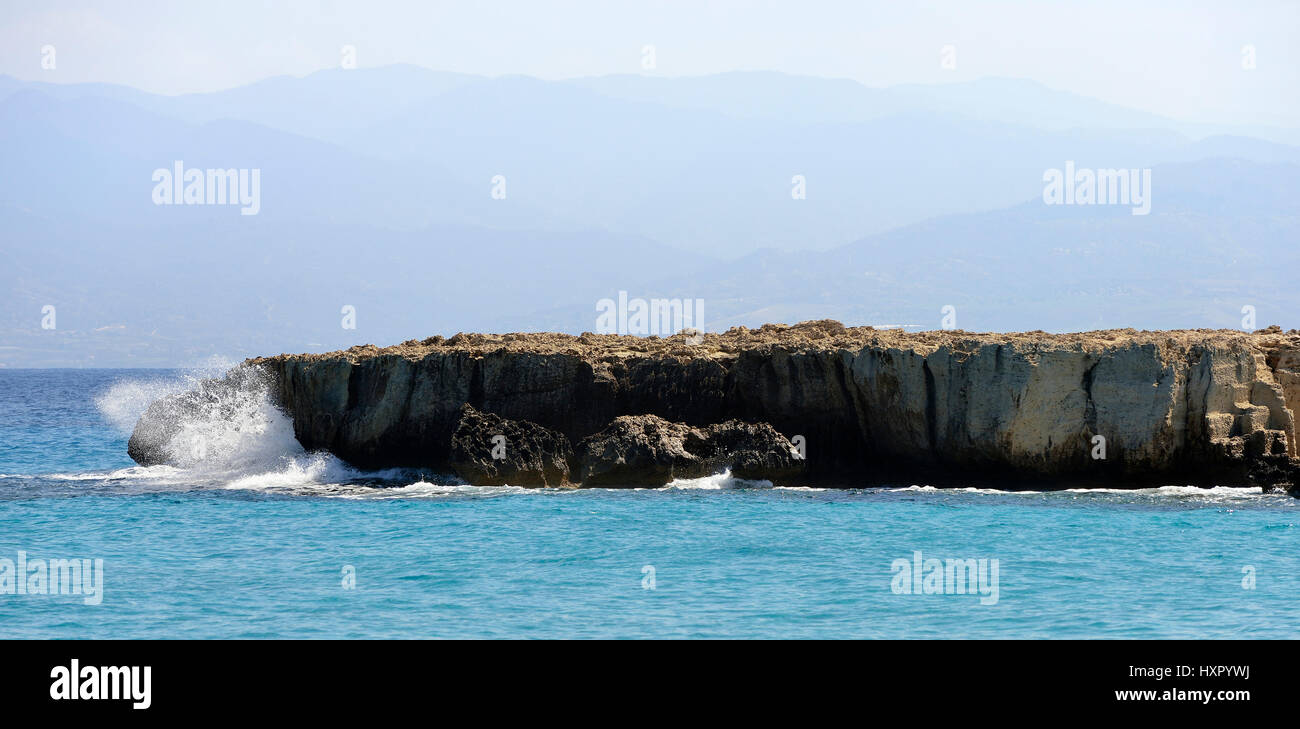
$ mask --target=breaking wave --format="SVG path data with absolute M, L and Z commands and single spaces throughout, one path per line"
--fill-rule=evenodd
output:
M 295 438 L 291 419 L 272 403 L 270 381 L 261 370 L 240 365 L 232 368 L 220 377 L 186 377 L 149 383 L 119 383 L 99 398 L 97 405 L 114 426 L 121 428 L 134 417 L 139 426 L 132 425 L 141 447 L 171 465 L 202 473 L 231 475 L 279 470 L 305 452 Z
M 360 470 L 325 452 L 308 452 L 296 441 L 290 417 L 273 404 L 269 379 L 258 369 L 215 360 L 207 365 L 172 377 L 122 380 L 112 385 L 94 401 L 98 410 L 121 436 L 131 436 L 144 413 L 150 412 L 151 441 L 170 465 L 134 466 L 113 471 L 47 475 L 40 478 L 58 482 L 90 482 L 142 491 L 213 488 L 295 494 L 346 495 L 376 491 L 378 487 L 412 487 L 427 475 L 413 469 Z M 454 479 L 448 479 L 447 489 L 460 488 Z
M 773 483 L 768 480 L 750 480 L 733 477 L 729 469 L 720 473 L 698 478 L 691 478 L 675 479 L 662 488 L 668 489 L 691 490 L 765 489 L 773 488 Z

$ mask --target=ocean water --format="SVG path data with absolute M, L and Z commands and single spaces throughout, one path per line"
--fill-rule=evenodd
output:
M 452 478 L 412 471 L 359 472 L 328 455 L 302 452 L 287 420 L 256 393 L 216 417 L 178 427 L 178 446 L 199 435 L 206 447 L 183 458 L 184 467 L 136 467 L 125 454 L 130 427 L 151 399 L 186 386 L 199 372 L 107 370 L 0 370 L 0 559 L 102 559 L 103 588 L 98 605 L 76 594 L 0 594 L 0 638 L 1201 638 L 1295 638 L 1300 624 L 1300 499 L 1251 490 L 1168 487 L 1136 491 L 1004 492 L 993 490 L 934 490 L 921 485 L 841 490 L 779 488 L 718 476 L 644 490 L 538 490 L 458 485 Z M 903 572 L 920 551 L 922 576 L 935 574 L 923 560 L 986 560 L 981 593 L 936 576 L 932 595 Z

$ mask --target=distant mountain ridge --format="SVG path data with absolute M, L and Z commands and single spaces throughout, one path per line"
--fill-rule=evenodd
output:
M 630 100 L 582 81 L 552 82 L 523 77 L 481 78 L 397 66 L 387 69 L 321 72 L 304 78 L 278 78 L 219 93 L 163 98 L 99 84 L 76 88 L 9 83 L 0 94 L 0 135 L 19 151 L 8 163 L 8 188 L 0 199 L 38 211 L 43 204 L 117 222 L 138 215 L 168 215 L 178 211 L 151 211 L 136 182 L 179 159 L 201 167 L 262 168 L 268 199 L 261 215 L 308 221 L 366 222 L 404 230 L 445 223 L 554 231 L 600 229 L 619 235 L 643 236 L 728 259 L 763 247 L 821 250 L 939 215 L 1006 207 L 1039 193 L 1043 170 L 1073 161 L 1080 166 L 1133 168 L 1220 156 L 1262 161 L 1300 161 L 1300 149 L 1251 138 L 1220 136 L 1193 142 L 1175 132 L 1160 129 L 1042 128 L 938 110 L 881 104 L 880 115 L 854 120 L 821 112 L 784 119 L 790 95 L 828 95 L 846 83 L 769 74 L 730 74 L 681 80 L 607 76 L 596 85 L 689 91 L 703 83 L 712 107 L 695 109 L 647 100 Z M 773 78 L 785 84 L 771 89 L 767 112 L 734 116 L 737 99 L 760 99 Z M 75 174 L 88 199 L 71 198 L 59 185 Z M 734 80 L 738 86 L 727 95 L 711 87 Z M 797 184 L 807 191 L 805 199 L 791 199 Z M 852 85 L 870 98 L 878 92 Z M 495 200 L 496 179 L 505 200 Z
M 715 111 L 738 117 L 772 117 L 801 122 L 858 122 L 909 112 L 955 113 L 973 119 L 1004 122 L 1044 129 L 1166 129 L 1195 139 L 1217 135 L 1248 136 L 1289 145 L 1300 145 L 1300 129 L 1186 122 L 1060 90 L 1026 79 L 988 77 L 965 82 L 872 87 L 850 79 L 821 78 L 768 71 L 738 71 L 704 75 L 671 77 L 655 75 L 617 74 L 540 82 L 586 88 L 616 99 L 659 104 L 676 108 Z M 19 88 L 34 88 L 59 97 L 105 96 L 194 122 L 236 118 L 328 140 L 379 121 L 403 107 L 467 84 L 530 77 L 522 76 L 485 76 L 442 71 L 404 64 L 377 67 L 321 70 L 304 76 L 279 76 L 221 91 L 175 95 L 150 94 L 127 86 L 99 83 L 61 84 L 20 80 L 0 74 L 0 99 Z
M 956 306 L 958 326 L 988 330 L 1233 327 L 1250 304 L 1265 323 L 1297 326 L 1300 298 L 1293 292 L 1300 149 L 1252 137 L 1221 135 L 1193 141 L 1173 126 L 1123 127 L 1159 119 L 999 79 L 947 87 L 871 89 L 852 82 L 749 73 L 682 79 L 627 77 L 546 81 L 524 77 L 482 78 L 403 66 L 277 78 L 214 94 L 164 97 L 104 84 L 62 86 L 0 78 L 0 254 L 0 366 L 162 366 L 286 351 L 317 351 L 459 331 L 554 330 L 577 333 L 594 328 L 596 300 L 618 296 L 704 298 L 707 329 L 832 317 L 850 324 L 939 325 L 939 307 Z M 1134 217 L 1124 208 L 1043 205 L 1043 172 L 1069 161 L 1081 167 L 1153 168 L 1153 213 Z M 182 160 L 187 168 L 258 168 L 262 177 L 260 212 L 245 218 L 233 207 L 153 204 L 151 173 Z M 58 329 L 40 328 L 45 305 L 58 308 Z M 356 306 L 357 329 L 339 326 L 344 305 Z M 967 95 L 1004 86 L 1011 90 L 968 104 Z M 807 199 L 791 195 L 800 175 Z

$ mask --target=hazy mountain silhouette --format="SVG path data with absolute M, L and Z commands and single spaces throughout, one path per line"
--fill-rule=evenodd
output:
M 1294 287 L 1298 148 L 1227 133 L 1195 140 L 1177 122 L 1012 80 L 874 90 L 853 82 L 750 72 L 681 79 L 623 76 L 548 82 L 525 77 L 482 78 L 402 66 L 275 78 L 229 91 L 168 97 L 100 83 L 62 86 L 0 78 L 0 219 L 5 265 L 0 271 L 0 365 L 170 365 L 226 356 L 327 349 L 466 330 L 591 330 L 597 299 L 618 295 L 704 298 L 708 328 L 836 316 L 850 323 L 938 326 L 940 306 L 957 305 L 959 326 L 975 329 L 1237 326 L 1242 305 L 1257 306 L 1259 322 L 1297 326 Z M 1119 207 L 1052 207 L 1042 204 L 1043 172 L 1070 160 L 1080 167 L 1154 168 L 1152 214 L 1138 217 Z M 262 207 L 256 216 L 241 216 L 237 206 L 154 206 L 152 172 L 177 160 L 192 168 L 259 168 Z M 58 329 L 41 330 L 41 306 L 57 306 Z M 339 327 L 344 304 L 357 307 L 357 330 Z M 805 176 L 807 199 L 791 198 L 793 175 Z M 494 175 L 506 177 L 506 199 L 492 198 Z
M 622 235 L 644 236 L 722 257 L 736 257 L 760 248 L 824 249 L 931 217 L 1008 206 L 1039 193 L 1043 170 L 1073 160 L 1078 166 L 1130 168 L 1220 155 L 1262 161 L 1300 161 L 1300 149 L 1249 138 L 1225 136 L 1194 142 L 1172 131 L 1112 129 L 1118 121 L 1143 122 L 1158 120 L 1084 99 L 1063 108 L 1114 119 L 1090 129 L 1038 127 L 968 116 L 937 108 L 932 99 L 949 93 L 961 100 L 982 84 L 933 87 L 919 102 L 920 87 L 881 91 L 846 82 L 767 74 L 728 74 L 690 79 L 619 77 L 558 83 L 517 76 L 491 79 L 394 67 L 367 71 L 328 71 L 301 78 L 276 78 L 231 91 L 175 97 L 150 96 L 142 111 L 139 92 L 90 84 L 84 96 L 46 84 L 21 84 L 0 101 L 4 137 L 16 150 L 4 200 L 37 210 L 44 204 L 125 223 L 151 204 L 139 181 L 176 158 L 201 167 L 255 167 L 263 170 L 263 214 L 278 218 L 362 223 L 409 229 L 446 223 L 543 230 L 604 229 Z M 709 109 L 631 100 L 592 87 L 639 88 L 678 89 L 674 103 L 694 94 L 714 101 Z M 1047 121 L 1058 95 L 1029 83 L 1038 107 L 1022 99 L 1009 115 Z M 884 116 L 852 111 L 852 98 L 888 100 L 871 107 Z M 491 199 L 494 177 L 506 180 L 507 200 Z M 791 199 L 796 174 L 805 179 L 806 199 Z M 767 111 L 735 116 L 737 107 L 756 107 L 764 98 Z M 190 218 L 226 212 L 183 210 Z M 780 101 L 813 96 L 820 104 Z M 75 191 L 61 186 L 76 177 Z
M 958 327 L 976 331 L 1078 331 L 1113 327 L 1164 328 L 1239 328 L 1243 306 L 1255 306 L 1258 326 L 1300 327 L 1300 293 L 1291 281 L 1300 264 L 1300 166 L 1216 159 L 1156 167 L 1152 173 L 1155 193 L 1150 214 L 1136 217 L 1124 206 L 1050 206 L 1037 199 L 1006 209 L 936 218 L 821 253 L 761 251 L 717 269 L 646 284 L 646 296 L 707 298 L 710 330 L 827 317 L 861 325 L 913 325 L 925 329 L 940 328 L 942 306 L 956 306 Z M 591 314 L 576 308 L 550 315 L 577 330 Z

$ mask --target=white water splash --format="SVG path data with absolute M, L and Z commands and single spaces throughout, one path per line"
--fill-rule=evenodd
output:
M 164 398 L 189 393 L 194 396 L 185 407 L 171 409 L 164 426 L 169 436 L 161 447 L 170 465 L 135 467 L 107 473 L 66 475 L 66 480 L 138 480 L 152 488 L 168 484 L 241 489 L 290 489 L 344 483 L 361 478 L 381 479 L 394 474 L 360 472 L 328 453 L 307 453 L 295 438 L 291 419 L 272 402 L 269 380 L 262 373 L 214 359 L 204 366 L 170 378 L 120 380 L 95 400 L 99 410 L 120 434 L 129 435 L 150 405 Z
M 308 452 L 296 441 L 290 417 L 274 405 L 269 381 L 262 372 L 216 359 L 203 366 L 169 378 L 147 378 L 118 381 L 95 401 L 99 410 L 122 435 L 130 435 L 149 406 L 162 398 L 189 393 L 195 396 L 185 406 L 169 410 L 166 426 L 169 436 L 163 448 L 170 465 L 137 466 L 106 472 L 48 475 L 50 480 L 119 486 L 137 492 L 206 489 L 246 490 L 267 493 L 359 499 L 441 498 L 466 495 L 485 496 L 530 491 L 520 487 L 469 487 L 453 477 L 438 477 L 435 484 L 424 479 L 434 477 L 407 468 L 361 471 L 327 452 Z
M 1265 491 L 1260 487 L 1241 487 L 1217 486 L 1208 488 L 1186 485 L 1179 486 L 1172 485 L 1151 488 L 1129 489 L 1103 488 L 1089 488 L 1067 489 L 1068 493 L 1101 494 L 1125 494 L 1148 495 L 1180 497 L 1187 496 L 1198 496 L 1239 497 L 1246 498 L 1262 495 Z
M 939 493 L 969 493 L 1015 495 L 1037 495 L 1045 492 L 1030 490 L 1003 490 L 987 488 L 967 487 L 954 487 L 938 488 L 928 485 L 914 485 L 906 487 L 882 487 L 884 491 Z
M 768 480 L 751 480 L 738 478 L 732 476 L 730 468 L 720 473 L 698 478 L 675 479 L 661 488 L 668 489 L 691 490 L 720 490 L 743 489 L 773 489 L 773 483 Z
M 152 403 L 164 397 L 196 388 L 202 380 L 220 377 L 238 365 L 235 361 L 214 355 L 198 366 L 187 368 L 177 376 L 122 380 L 115 383 L 95 399 L 96 407 L 119 433 L 129 436 L 140 418 Z

